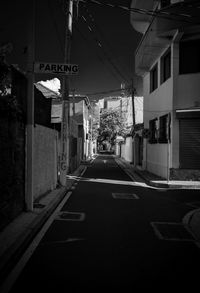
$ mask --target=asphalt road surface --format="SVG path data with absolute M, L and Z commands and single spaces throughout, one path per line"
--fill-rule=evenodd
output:
M 187 230 L 182 223 L 183 216 L 193 208 L 188 203 L 197 199 L 197 191 L 167 191 L 141 185 L 129 178 L 127 174 L 117 165 L 113 157 L 108 155 L 99 155 L 87 169 L 82 178 L 77 178 L 77 183 L 72 192 L 68 194 L 68 199 L 59 211 L 55 214 L 50 226 L 44 234 L 31 255 L 10 292 L 79 292 L 84 290 L 86 292 L 139 292 L 143 290 L 147 292 L 181 292 L 184 288 L 188 293 L 198 289 L 199 283 L 200 250 L 191 234 Z

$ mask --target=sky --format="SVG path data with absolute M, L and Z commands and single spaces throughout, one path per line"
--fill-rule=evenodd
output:
M 138 80 L 134 75 L 134 53 L 139 43 L 142 36 L 133 29 L 130 23 L 130 12 L 121 8 L 112 7 L 107 4 L 121 5 L 129 7 L 131 0 L 97 0 L 103 4 L 100 5 L 93 0 L 79 0 L 79 7 L 78 18 L 75 8 L 73 16 L 73 27 L 70 63 L 78 65 L 79 71 L 77 75 L 70 77 L 70 89 L 75 91 L 76 94 L 86 94 L 91 99 L 99 99 L 105 96 L 116 95 L 121 94 L 113 90 L 120 89 L 123 82 L 127 86 L 131 84 L 131 78 L 134 78 L 135 84 Z M 35 0 L 36 4 L 35 23 L 35 61 L 63 63 L 64 58 L 65 18 L 63 7 L 64 0 Z M 19 67 L 22 72 L 26 70 L 28 51 L 28 40 L 30 36 L 27 23 L 32 14 L 29 8 L 29 1 L 21 0 L 13 4 L 13 0 L 3 0 L 3 8 L 0 12 L 0 32 L 1 40 L 0 44 L 8 42 L 12 43 L 13 49 L 12 53 L 6 56 L 6 61 Z M 60 85 L 56 78 L 61 80 L 60 76 L 50 75 L 41 76 L 36 74 L 35 81 L 44 81 L 54 79 L 50 89 L 57 90 Z M 12 4 L 13 9 L 10 8 Z
M 71 55 L 71 63 L 79 65 L 79 74 L 70 78 L 70 87 L 75 90 L 75 93 L 87 94 L 92 99 L 99 98 L 103 95 L 104 96 L 119 94 L 119 92 L 110 92 L 113 90 L 120 89 L 123 82 L 127 86 L 131 84 L 131 77 L 136 81 L 136 77 L 134 75 L 134 52 L 142 36 L 133 29 L 130 23 L 130 12 L 116 7 L 110 7 L 105 4 L 110 4 L 121 5 L 129 7 L 131 2 L 128 0 L 99 0 L 105 5 L 100 5 L 96 3 L 88 1 L 87 4 L 80 2 L 79 7 L 78 20 L 76 16 L 76 11 L 74 8 L 74 15 L 72 40 Z
M 73 21 L 73 27 L 71 49 L 70 63 L 78 65 L 79 69 L 78 74 L 70 77 L 70 89 L 75 91 L 76 94 L 87 94 L 91 100 L 93 100 L 112 95 L 119 95 L 120 91 L 114 91 L 120 89 L 122 84 L 130 86 L 132 77 L 137 88 L 140 81 L 134 74 L 134 52 L 140 40 L 142 35 L 136 32 L 132 27 L 130 23 L 130 12 L 121 8 L 111 7 L 107 4 L 122 5 L 128 7 L 130 6 L 130 0 L 99 0 L 103 5 L 90 1 L 86 3 L 80 1 L 78 11 L 74 6 Z M 52 89 L 57 90 L 56 86 L 60 85 L 53 80 L 53 85 L 49 85 Z

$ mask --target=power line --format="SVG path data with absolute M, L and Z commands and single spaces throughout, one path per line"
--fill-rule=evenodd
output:
M 115 89 L 107 91 L 97 92 L 92 93 L 88 93 L 85 95 L 90 96 L 94 95 L 107 94 L 117 92 L 121 92 L 122 91 L 121 87 L 120 89 Z M 130 89 L 128 87 L 124 89 Z
M 90 3 L 97 4 L 101 6 L 106 6 L 110 8 L 114 8 L 123 10 L 130 13 L 131 12 L 135 12 L 135 13 L 158 17 L 173 20 L 177 20 L 177 16 L 180 17 L 185 18 L 181 20 L 179 18 L 179 21 L 195 24 L 195 23 L 194 21 L 189 19 L 189 18 L 193 18 L 197 16 L 195 16 L 186 14 L 174 13 L 164 11 L 164 9 L 160 10 L 152 10 L 133 8 L 128 8 L 130 7 L 114 4 L 108 3 L 104 3 L 94 0 L 88 0 L 90 1 L 85 0 L 81 0 L 79 1 L 87 4 Z M 199 24 L 199 22 L 196 23 L 197 24 Z
M 102 51 L 104 55 L 108 61 L 112 66 L 118 75 L 125 81 L 127 81 L 126 77 L 123 76 L 123 75 L 113 62 L 106 52 L 102 44 L 96 36 L 94 31 L 88 23 L 87 19 L 83 16 L 81 16 L 81 17 L 86 24 L 89 31 L 89 32 L 93 34 L 93 37 L 97 45 Z
M 107 65 L 104 61 L 102 57 L 97 53 L 97 57 L 100 62 L 105 66 L 106 66 L 115 79 L 119 82 L 121 82 L 121 80 L 119 80 L 118 76 L 108 67 L 107 66 Z M 75 23 L 74 26 L 76 30 L 82 38 L 88 45 L 90 47 L 88 39 L 87 39 L 83 33 L 78 27 Z
M 103 32 L 96 22 L 93 15 L 92 15 L 91 11 L 89 11 L 88 7 L 85 5 L 84 4 L 85 10 L 96 29 L 100 36 L 103 40 L 107 47 L 110 52 L 111 52 L 112 56 L 115 56 L 115 52 L 112 49 L 110 45 Z M 128 78 L 126 77 L 127 80 L 131 79 L 130 78 L 129 76 Z

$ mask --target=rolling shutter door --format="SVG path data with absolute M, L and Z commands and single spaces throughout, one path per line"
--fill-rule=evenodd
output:
M 180 119 L 180 168 L 185 169 L 200 169 L 200 119 Z

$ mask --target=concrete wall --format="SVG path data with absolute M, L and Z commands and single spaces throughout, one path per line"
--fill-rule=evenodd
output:
M 149 120 L 155 119 L 168 113 L 172 113 L 173 105 L 173 80 L 172 76 L 167 80 L 164 83 L 160 84 L 160 57 L 156 60 L 155 65 L 158 61 L 158 88 L 151 93 L 149 92 L 150 86 L 150 73 L 147 73 L 144 77 L 143 81 L 144 91 L 144 128 L 149 128 Z M 143 161 L 144 159 L 143 166 L 146 166 L 147 170 L 158 175 L 167 178 L 168 160 L 168 145 L 164 143 L 160 143 L 150 144 L 148 141 L 144 148 Z M 172 164 L 172 156 L 170 156 L 170 167 Z M 170 154 L 171 150 L 172 143 L 170 146 Z
M 120 145 L 121 144 L 117 143 L 115 145 L 115 155 L 119 156 L 120 154 Z
M 195 73 L 193 74 L 183 74 L 178 76 L 177 91 L 178 94 L 176 98 L 175 108 L 179 109 L 186 108 L 194 107 L 198 105 L 199 107 L 200 105 L 200 97 L 199 92 L 200 94 L 200 73 Z
M 133 158 L 132 143 L 132 137 L 127 137 L 124 144 L 121 145 L 122 150 L 121 155 L 121 157 L 125 159 L 126 161 L 131 162 L 132 162 Z
M 57 182 L 57 170 L 58 148 L 57 144 L 58 142 L 58 135 L 56 130 L 37 125 L 35 127 L 35 137 L 34 160 L 34 199 L 41 195 L 46 193 L 48 191 L 52 190 L 56 188 Z

